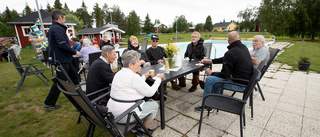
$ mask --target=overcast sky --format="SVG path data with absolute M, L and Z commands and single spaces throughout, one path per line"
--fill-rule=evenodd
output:
M 243 10 L 249 6 L 255 6 L 259 7 L 261 0 L 247 0 L 243 1 L 239 0 L 84 0 L 89 12 L 91 13 L 95 4 L 98 3 L 101 9 L 105 2 L 110 8 L 114 5 L 118 5 L 123 13 L 127 16 L 133 9 L 137 14 L 141 20 L 145 20 L 146 15 L 148 13 L 151 20 L 154 24 L 155 19 L 159 19 L 161 23 L 167 25 L 171 25 L 174 21 L 176 16 L 185 15 L 188 22 L 192 22 L 195 26 L 198 23 L 204 23 L 208 15 L 210 15 L 212 19 L 213 24 L 225 20 L 227 22 L 231 20 L 235 20 L 238 21 L 237 15 L 239 11 Z M 21 13 L 25 6 L 26 1 L 31 8 L 32 9 L 36 9 L 35 0 L 16 0 L 1 0 L 0 5 L 0 12 L 3 12 L 7 5 L 10 10 L 14 9 Z M 70 9 L 74 11 L 82 6 L 82 0 L 59 0 L 62 4 L 66 3 Z M 39 7 L 40 9 L 40 5 L 45 9 L 48 1 L 51 6 L 53 6 L 55 0 L 38 0 Z

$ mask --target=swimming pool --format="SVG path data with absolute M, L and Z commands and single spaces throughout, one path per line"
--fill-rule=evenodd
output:
M 204 43 L 212 43 L 213 46 L 211 50 L 211 55 L 210 57 L 211 59 L 216 58 L 223 57 L 225 52 L 228 50 L 227 47 L 229 45 L 227 40 L 205 40 Z M 187 46 L 190 42 L 181 42 L 177 43 L 173 43 L 177 45 L 177 47 L 181 49 L 181 53 L 180 54 L 181 58 L 184 58 L 184 54 Z M 251 50 L 252 48 L 252 41 L 241 41 L 243 44 L 247 46 L 248 50 Z M 265 44 L 266 45 L 272 44 L 274 42 L 272 41 L 266 41 Z M 118 49 L 118 50 L 122 56 L 122 53 L 125 48 L 121 48 L 123 49 Z M 159 46 L 163 47 L 167 44 L 159 44 Z M 147 48 L 151 47 L 151 45 L 148 45 Z M 216 56 L 215 54 L 216 52 Z

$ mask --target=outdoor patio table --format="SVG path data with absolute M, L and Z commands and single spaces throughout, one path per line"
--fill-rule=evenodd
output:
M 145 74 L 147 72 L 152 69 L 154 70 L 154 76 L 155 76 L 160 73 L 164 73 L 164 77 L 158 90 L 160 94 L 160 107 L 161 129 L 164 129 L 165 127 L 165 123 L 164 96 L 164 84 L 173 80 L 191 73 L 200 70 L 201 70 L 210 65 L 204 65 L 202 64 L 198 66 L 197 63 L 198 65 L 199 61 L 189 61 L 183 60 L 182 63 L 182 67 L 177 71 L 170 71 L 170 73 L 165 75 L 164 70 L 161 70 L 159 69 L 165 65 L 163 63 L 149 66 L 147 67 L 143 67 L 141 70 L 141 74 Z

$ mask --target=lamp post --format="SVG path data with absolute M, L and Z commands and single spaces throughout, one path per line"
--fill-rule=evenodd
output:
M 176 44 L 177 42 L 177 25 L 178 21 L 177 23 L 178 17 L 177 15 L 176 17 Z
M 112 15 L 113 11 L 112 8 L 108 8 L 107 11 L 110 13 L 111 21 L 112 34 L 114 33 L 113 30 L 113 26 L 112 23 L 113 25 L 112 20 Z M 115 37 L 113 34 L 111 40 L 112 38 L 114 43 L 115 43 L 115 38 L 113 37 Z
M 112 23 L 112 15 L 113 11 L 112 8 L 108 8 L 107 10 L 110 14 L 111 20 L 111 25 Z

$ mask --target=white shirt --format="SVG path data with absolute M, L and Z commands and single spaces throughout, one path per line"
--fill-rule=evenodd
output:
M 120 71 L 115 74 L 114 78 L 112 83 L 110 96 L 118 100 L 137 100 L 141 99 L 145 97 L 150 97 L 154 95 L 158 88 L 161 83 L 161 79 L 157 78 L 152 86 L 149 86 L 145 81 L 146 79 L 144 75 L 141 76 L 135 73 L 131 70 L 127 68 L 122 68 Z M 112 112 L 115 117 L 119 116 L 122 113 L 130 107 L 136 103 L 125 103 L 117 102 L 111 99 L 108 101 L 107 108 L 108 106 L 108 111 Z M 134 111 L 138 114 L 139 116 L 141 112 L 137 107 Z M 140 106 L 143 110 L 143 106 L 143 102 Z

